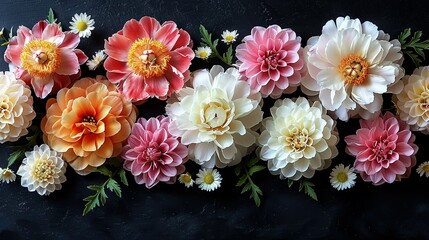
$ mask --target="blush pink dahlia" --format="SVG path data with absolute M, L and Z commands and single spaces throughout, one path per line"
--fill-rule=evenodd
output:
M 364 181 L 371 182 L 375 185 L 379 185 L 386 182 L 391 183 L 396 180 L 406 178 L 410 175 L 411 169 L 416 163 L 415 155 L 418 149 L 417 145 L 414 144 L 415 137 L 411 132 L 408 125 L 404 122 L 400 120 L 388 111 L 384 116 L 378 117 L 372 120 L 360 120 L 361 129 L 357 130 L 356 135 L 350 135 L 344 138 L 347 145 L 346 152 L 351 155 L 356 156 L 356 160 L 354 166 L 357 172 L 359 172 Z
M 124 161 L 124 168 L 131 172 L 138 184 L 145 184 L 148 189 L 160 182 L 174 183 L 177 175 L 183 173 L 185 169 L 184 165 L 188 150 L 185 145 L 181 144 L 177 137 L 172 136 L 167 129 L 170 122 L 170 118 L 161 116 L 147 120 L 141 117 L 132 128 L 132 132 L 127 144 L 124 148 L 122 155 Z
M 189 67 L 195 55 L 190 46 L 191 42 L 190 36 L 186 31 L 177 28 L 176 24 L 171 21 L 166 22 L 161 25 L 156 19 L 149 17 L 143 17 L 139 21 L 132 19 L 125 23 L 124 28 L 108 39 L 105 43 L 105 51 L 108 56 L 104 64 L 107 74 L 108 79 L 113 83 L 118 83 L 120 89 L 127 99 L 135 101 L 139 101 L 144 100 L 150 97 L 156 97 L 160 99 L 165 99 L 173 93 L 183 88 L 184 83 L 189 77 Z
M 300 71 L 305 64 L 300 56 L 301 49 L 301 40 L 292 29 L 283 29 L 277 25 L 272 25 L 267 28 L 257 26 L 252 29 L 251 34 L 247 36 L 243 39 L 243 43 L 237 46 L 236 53 L 238 60 L 237 64 L 241 75 L 247 78 L 253 92 L 260 92 L 263 97 L 271 96 L 273 98 L 279 98 L 283 92 L 293 92 L 299 84 L 301 79 Z
M 4 60 L 10 64 L 10 68 L 15 70 L 16 78 L 20 79 L 32 86 L 37 97 L 44 98 L 50 93 L 55 93 L 61 89 L 68 86 L 69 84 L 80 76 L 80 65 L 87 61 L 87 56 L 80 50 L 76 48 L 80 41 L 79 35 L 69 32 L 62 32 L 60 28 L 57 24 L 49 24 L 45 21 L 39 21 L 31 30 L 23 25 L 17 31 L 17 35 L 11 39 L 5 52 Z

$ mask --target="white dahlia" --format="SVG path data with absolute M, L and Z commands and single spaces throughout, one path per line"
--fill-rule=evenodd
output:
M 17 174 L 21 176 L 21 184 L 23 187 L 27 187 L 30 192 L 37 191 L 38 194 L 43 195 L 48 195 L 54 191 L 62 188 L 62 183 L 66 181 L 65 173 L 67 164 L 62 159 L 59 153 L 54 150 L 51 150 L 47 144 L 43 144 L 40 146 L 35 146 L 33 151 L 29 152 L 25 152 L 25 157 L 17 172 Z
M 169 129 L 172 134 L 181 137 L 182 144 L 189 145 L 189 157 L 199 164 L 206 168 L 231 166 L 239 163 L 250 147 L 255 144 L 258 136 L 254 129 L 262 120 L 263 113 L 259 105 L 261 98 L 260 93 L 250 94 L 250 87 L 247 82 L 239 80 L 239 71 L 232 67 L 225 71 L 221 66 L 213 66 L 211 70 L 199 70 L 193 73 L 192 82 L 192 87 L 187 87 L 178 92 L 176 102 L 170 102 L 166 108 L 167 114 L 172 119 Z
M 404 85 L 398 80 L 404 76 L 404 71 L 401 65 L 403 58 L 399 41 L 393 40 L 389 42 L 390 36 L 379 30 L 377 26 L 367 21 L 362 24 L 359 19 L 354 19 L 339 17 L 335 22 L 331 20 L 327 22 L 323 28 L 321 36 L 308 39 L 308 45 L 305 49 L 305 57 L 308 68 L 308 76 L 302 80 L 302 91 L 309 95 L 319 95 L 322 105 L 330 111 L 334 111 L 341 120 L 346 120 L 350 117 L 357 115 L 367 119 L 378 115 L 381 109 L 383 100 L 381 94 L 388 92 L 399 93 Z
M 272 117 L 265 118 L 262 123 L 262 132 L 258 140 L 261 146 L 260 153 L 260 158 L 268 162 L 268 168 L 273 175 L 280 175 L 281 179 L 288 178 L 294 180 L 298 180 L 303 176 L 307 178 L 313 177 L 315 171 L 325 169 L 330 166 L 332 157 L 333 158 L 339 154 L 336 146 L 338 142 L 338 133 L 335 128 L 335 122 L 331 117 L 326 114 L 326 111 L 319 102 L 310 103 L 307 99 L 301 97 L 294 101 L 290 99 L 277 100 L 271 110 Z
M 15 74 L 10 72 L 0 72 L 0 143 L 11 142 L 17 141 L 22 136 L 28 134 L 27 128 L 32 125 L 32 120 L 35 118 L 36 114 L 33 108 L 33 99 L 31 95 L 31 91 L 27 85 L 22 81 L 15 78 Z

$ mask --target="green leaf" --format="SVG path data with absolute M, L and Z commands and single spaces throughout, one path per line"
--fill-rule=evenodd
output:
M 288 179 L 288 187 L 291 188 L 292 184 L 293 186 L 294 181 L 295 180 Z
M 90 185 L 86 187 L 89 189 L 95 191 L 100 191 L 101 187 L 102 186 L 96 185 Z
M 237 165 L 234 169 L 234 172 L 236 176 L 239 176 L 241 174 L 242 166 L 241 165 Z
M 259 158 L 257 157 L 252 158 L 250 161 L 249 160 L 246 164 L 247 167 L 251 167 L 255 165 L 259 160 Z
M 128 181 L 126 175 L 126 173 L 124 169 L 121 169 L 119 172 L 120 179 L 123 185 L 124 184 L 125 186 L 129 186 Z
M 299 190 L 300 192 L 303 188 L 305 193 L 306 194 L 316 201 L 318 201 L 317 195 L 316 194 L 313 188 L 315 185 L 309 181 L 304 179 L 301 179 L 300 183 L 300 187 Z
M 55 18 L 54 13 L 51 7 L 49 10 L 47 19 L 48 23 L 53 24 L 51 23 L 56 23 L 57 19 Z
M 410 58 L 417 68 L 418 67 L 419 67 L 423 60 L 425 60 L 425 51 L 429 50 L 429 40 L 421 40 L 422 35 L 423 35 L 422 31 L 418 31 L 414 32 L 413 36 L 411 38 L 411 30 L 409 27 L 399 34 L 398 39 L 401 44 L 401 49 L 404 54 Z
M 232 66 L 232 59 L 233 55 L 232 51 L 232 46 L 230 46 L 231 49 L 228 49 L 228 51 L 222 55 L 218 52 L 217 47 L 219 40 L 220 39 L 216 39 L 212 41 L 212 34 L 208 32 L 206 28 L 202 25 L 200 25 L 199 29 L 201 37 L 201 46 L 207 46 L 211 48 L 212 52 L 212 56 L 217 58 L 219 59 L 226 64 L 230 66 Z
M 254 200 L 255 204 L 259 207 L 261 202 L 260 198 L 263 194 L 262 195 L 262 190 L 254 183 L 251 177 L 253 174 L 262 170 L 266 168 L 264 167 L 266 166 L 254 165 L 260 160 L 256 157 L 249 160 L 248 161 L 248 157 L 246 161 L 243 161 L 236 167 L 236 175 L 240 177 L 236 185 L 238 187 L 240 187 L 244 185 L 241 192 L 242 194 L 249 191 L 251 188 L 251 193 L 249 197 Z
M 257 165 L 254 166 L 249 169 L 249 174 L 251 177 L 254 173 L 264 170 L 266 167 L 265 166 Z
M 250 183 L 247 183 L 243 188 L 241 192 L 241 194 L 242 194 L 250 190 L 252 186 Z
M 238 181 L 236 185 L 238 187 L 243 185 L 247 180 L 247 175 L 243 174 Z
M 18 159 L 23 159 L 25 151 L 26 150 L 21 149 L 17 149 L 19 150 L 14 151 L 9 157 L 7 161 L 8 161 L 8 167 L 9 167 L 15 163 Z
M 101 166 L 95 169 L 94 172 L 97 172 L 105 176 L 109 177 L 109 178 L 113 176 L 113 174 L 107 167 L 103 165 L 104 166 Z
M 111 191 L 115 193 L 117 196 L 121 198 L 122 196 L 122 194 L 121 189 L 117 181 L 112 178 L 109 178 L 107 182 L 107 183 L 106 187 Z
M 31 149 L 36 145 L 37 145 L 39 137 L 41 134 L 41 132 L 39 128 L 35 126 L 33 126 L 28 129 L 33 132 L 34 132 L 34 134 L 26 138 L 28 141 L 25 145 L 21 146 L 14 147 L 15 151 L 8 157 L 8 167 L 9 167 L 14 164 L 17 160 L 21 160 L 25 157 L 25 152 L 30 150 Z

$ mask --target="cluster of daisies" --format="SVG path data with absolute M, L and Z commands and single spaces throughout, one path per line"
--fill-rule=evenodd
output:
M 161 182 L 170 184 L 178 181 L 189 188 L 196 184 L 201 190 L 212 191 L 220 187 L 222 179 L 220 169 L 241 164 L 245 157 L 253 153 L 266 164 L 270 173 L 284 179 L 295 180 L 310 179 L 319 171 L 331 168 L 330 181 L 334 188 L 341 190 L 353 187 L 358 175 L 365 181 L 377 185 L 394 182 L 409 177 L 416 162 L 417 147 L 413 130 L 429 134 L 429 67 L 417 68 L 412 75 L 405 75 L 400 42 L 385 33 L 372 23 L 344 17 L 329 21 L 323 26 L 321 35 L 310 38 L 304 47 L 295 31 L 275 25 L 254 28 L 236 47 L 236 61 L 228 70 L 216 64 L 209 69 L 188 70 L 195 57 L 206 60 L 217 50 L 205 45 L 193 50 L 190 35 L 171 21 L 160 23 L 154 18 L 145 16 L 139 20 L 132 19 L 105 41 L 104 49 L 96 52 L 90 60 L 78 47 L 81 38 L 90 36 L 96 22 L 85 13 L 73 17 L 69 31 L 63 31 L 56 22 L 40 21 L 31 29 L 22 25 L 9 41 L 4 58 L 11 68 L 0 75 L 0 143 L 14 142 L 26 135 L 36 116 L 33 102 L 47 97 L 46 112 L 40 123 L 44 143 L 26 152 L 17 173 L 21 178 L 21 185 L 44 196 L 60 189 L 66 178 L 65 174 L 68 166 L 81 175 L 89 174 L 106 164 L 107 158 L 122 158 L 122 167 L 133 176 L 136 183 L 151 188 Z M 336 122 L 360 117 L 360 127 L 355 134 L 344 137 L 346 153 L 356 158 L 352 166 L 341 163 L 331 169 L 332 163 L 339 154 L 337 145 L 340 140 Z M 139 116 L 138 110 L 150 97 L 166 101 L 165 114 L 147 119 Z M 93 78 L 81 77 L 81 65 L 86 64 L 91 71 L 103 66 L 107 75 Z M 223 43 L 230 46 L 237 44 L 238 32 L 225 30 L 221 35 Z M 392 93 L 397 112 L 382 111 L 383 96 Z M 9 167 L 0 169 L 0 181 L 8 183 L 16 180 L 16 176 Z M 270 116 L 264 118 L 262 108 L 264 98 L 278 99 L 270 109 Z M 424 162 L 416 169 L 419 175 L 429 177 L 429 162 Z M 195 179 L 186 167 L 190 161 L 200 168 Z M 283 96 L 294 92 L 299 88 L 306 97 L 290 98 Z

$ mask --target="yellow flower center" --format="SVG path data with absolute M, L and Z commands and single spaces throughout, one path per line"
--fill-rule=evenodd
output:
M 192 180 L 191 176 L 188 174 L 184 174 L 182 179 L 184 183 L 190 183 Z
M 8 179 L 12 178 L 13 174 L 9 169 L 4 169 L 2 173 L 2 174 L 4 178 Z
M 169 50 L 164 46 L 161 42 L 147 38 L 142 38 L 142 39 L 135 41 L 132 45 L 128 53 L 128 65 L 132 71 L 136 74 L 146 78 L 157 77 L 164 75 L 164 73 L 168 66 L 168 64 L 171 58 Z
M 425 173 L 429 172 L 429 165 L 424 165 L 422 168 L 422 169 Z
M 214 178 L 213 175 L 209 174 L 205 176 L 204 179 L 204 183 L 208 184 L 212 184 L 214 182 Z
M 234 36 L 230 35 L 229 35 L 225 37 L 225 40 L 228 42 L 232 42 L 234 40 Z
M 86 30 L 88 26 L 86 22 L 84 21 L 79 21 L 78 23 L 77 21 L 76 28 L 80 31 L 84 31 Z
M 343 183 L 345 183 L 348 179 L 348 174 L 344 172 L 340 172 L 336 175 L 338 176 L 336 177 L 338 182 Z
M 310 146 L 314 143 L 312 139 L 309 135 L 308 130 L 304 128 L 302 129 L 296 128 L 298 127 L 294 127 L 285 135 L 287 135 L 285 144 L 291 147 L 295 152 L 299 152 L 303 151 L 308 147 L 306 146 Z
M 340 73 L 342 74 L 346 83 L 354 85 L 360 85 L 365 84 L 368 75 L 368 71 L 369 65 L 367 61 L 360 56 L 358 55 L 349 55 L 349 56 L 341 60 L 341 62 L 338 68 Z
M 53 160 L 47 159 L 40 159 L 36 164 L 35 168 L 33 170 L 32 174 L 35 179 L 40 182 L 47 181 L 51 178 L 52 178 L 55 173 L 55 166 L 52 161 Z
M 59 67 L 61 59 L 61 52 L 54 43 L 40 39 L 36 39 L 31 41 L 24 45 L 20 58 L 22 63 L 22 67 L 26 70 L 32 75 L 42 78 L 46 77 L 54 72 Z
M 204 59 L 208 57 L 208 53 L 204 51 L 203 51 L 199 53 L 200 57 Z

